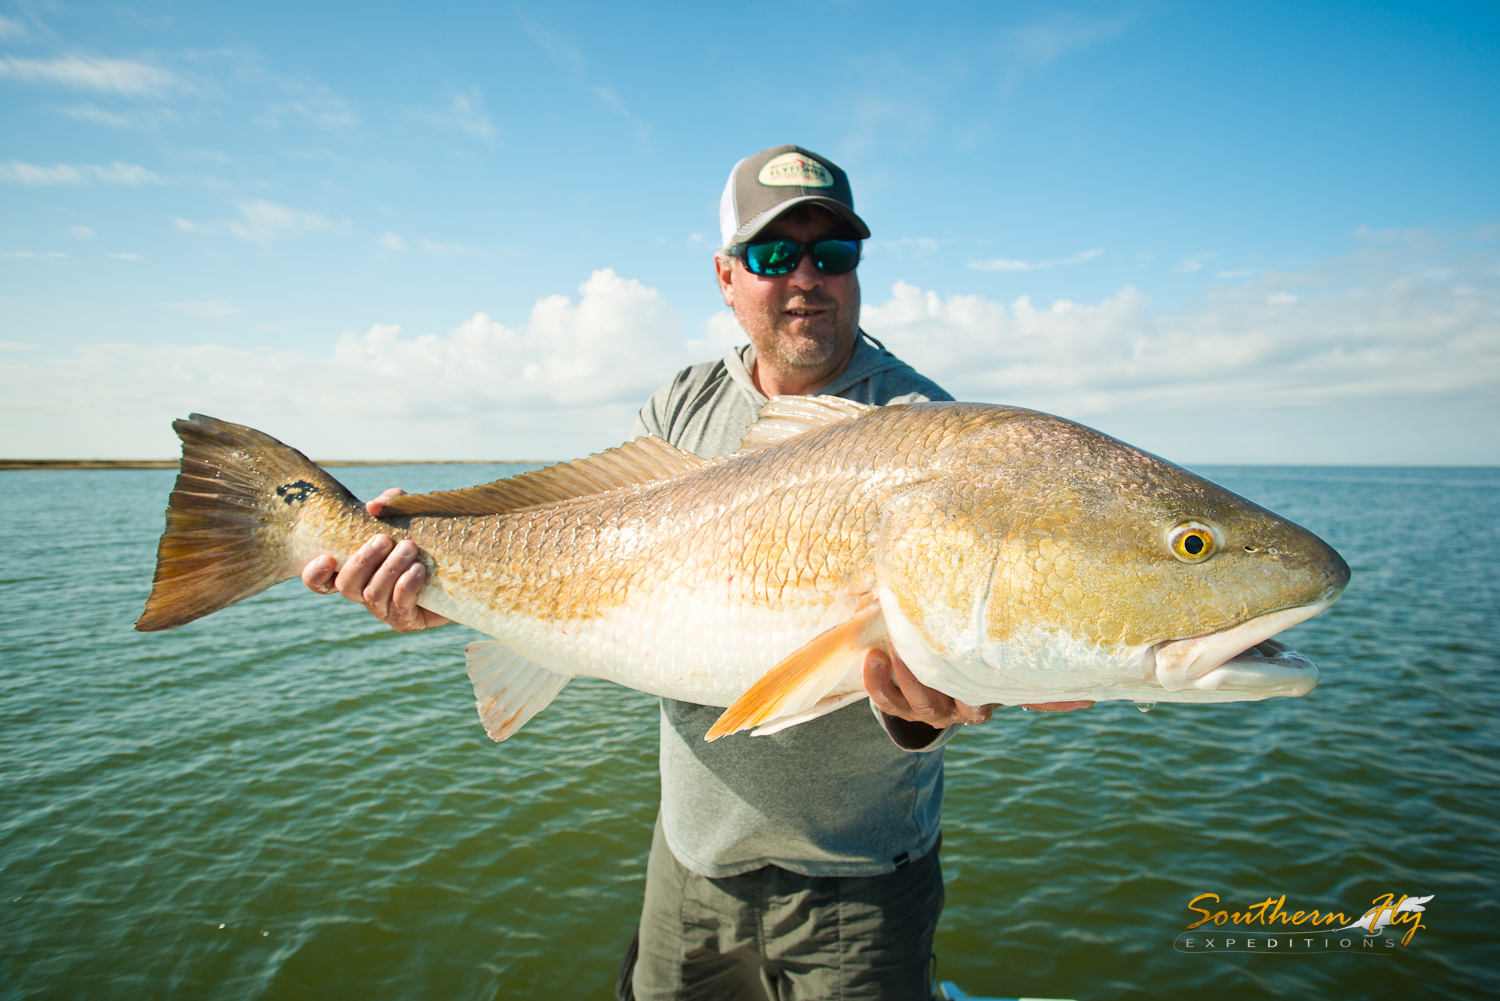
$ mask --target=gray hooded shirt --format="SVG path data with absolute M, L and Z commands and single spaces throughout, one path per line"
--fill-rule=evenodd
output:
M 886 873 L 931 851 L 938 839 L 943 777 L 942 747 L 957 729 L 938 730 L 883 715 L 867 700 L 769 736 L 755 737 L 744 731 L 709 744 L 702 739 L 723 709 L 664 699 L 661 704 L 661 825 L 669 849 L 687 869 L 712 878 L 737 875 L 771 864 L 808 876 L 866 876 Z M 722 360 L 688 367 L 654 393 L 638 414 L 634 435 L 654 434 L 677 447 L 711 459 L 733 453 L 766 400 L 752 381 L 753 347 L 747 345 L 730 351 Z M 863 334 L 845 372 L 819 392 L 873 405 L 953 399 L 949 394 Z

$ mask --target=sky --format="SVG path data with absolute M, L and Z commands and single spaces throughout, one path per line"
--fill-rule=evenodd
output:
M 257 427 L 319 458 L 566 460 L 621 442 L 641 402 L 676 370 L 744 342 L 711 277 L 719 195 L 735 161 L 774 144 L 798 143 L 842 164 L 872 233 L 860 271 L 864 329 L 960 399 L 1030 406 L 1080 421 L 1183 464 L 1500 464 L 1500 7 L 1435 3 L 959 3 L 839 2 L 776 8 L 697 4 L 0 3 L 0 458 L 169 458 L 178 452 L 169 422 L 194 411 Z

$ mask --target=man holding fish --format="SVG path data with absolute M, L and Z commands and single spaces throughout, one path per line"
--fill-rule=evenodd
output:
M 344 593 L 402 631 L 459 621 L 495 638 L 469 643 L 464 652 L 481 723 L 495 741 L 514 735 L 576 676 L 605 679 L 662 697 L 662 801 L 637 940 L 618 988 L 648 997 L 925 997 L 927 957 L 943 894 L 936 858 L 943 746 L 954 724 L 983 721 L 994 704 L 1070 709 L 1100 701 L 1212 703 L 1304 696 L 1319 683 L 1317 665 L 1272 637 L 1332 606 L 1349 582 L 1349 565 L 1315 534 L 1189 471 L 1074 421 L 1017 407 L 935 401 L 943 392 L 859 332 L 856 268 L 864 227 L 838 167 L 797 147 L 778 147 L 741 162 L 732 173 L 721 211 L 720 285 L 752 345 L 678 374 L 641 409 L 638 430 L 652 432 L 603 453 L 470 488 L 415 496 L 392 490 L 366 505 L 299 451 L 257 430 L 196 413 L 172 423 L 184 447 L 139 631 L 177 628 L 300 574 L 314 591 Z
M 661 742 L 662 807 L 653 840 L 638 951 L 630 984 L 637 998 L 928 997 L 928 962 L 943 895 L 938 856 L 943 747 L 958 725 L 988 721 L 994 705 L 971 706 L 922 684 L 900 659 L 875 648 L 864 655 L 863 678 L 871 709 L 853 707 L 774 734 L 708 743 L 704 739 L 723 709 L 663 698 Z M 849 182 L 841 167 L 798 146 L 779 146 L 745 158 L 732 171 L 721 201 L 722 248 L 714 258 L 720 289 L 751 343 L 716 361 L 687 368 L 653 394 L 641 411 L 633 435 L 651 434 L 705 459 L 733 454 L 769 397 L 822 394 L 878 406 L 953 398 L 859 330 L 860 292 L 856 269 L 869 228 L 855 212 Z M 427 576 L 414 542 L 375 535 L 335 573 L 332 556 L 308 562 L 302 579 L 313 591 L 344 594 L 401 632 L 424 629 L 449 621 L 416 603 Z M 401 491 L 391 490 L 367 505 L 375 516 Z M 1093 704 L 1075 700 L 1031 708 L 1065 710 Z

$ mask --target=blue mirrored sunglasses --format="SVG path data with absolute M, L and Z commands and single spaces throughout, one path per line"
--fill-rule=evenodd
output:
M 777 239 L 732 245 L 729 249 L 730 254 L 742 260 L 749 271 L 755 275 L 776 276 L 788 274 L 796 269 L 805 253 L 811 253 L 815 266 L 823 273 L 833 275 L 848 273 L 857 267 L 861 254 L 861 240 L 826 239 L 818 241 L 801 241 L 786 239 Z

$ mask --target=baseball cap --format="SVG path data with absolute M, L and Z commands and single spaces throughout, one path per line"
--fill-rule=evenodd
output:
M 860 240 L 871 236 L 868 227 L 854 211 L 852 193 L 845 171 L 834 162 L 796 145 L 780 145 L 740 160 L 731 171 L 721 199 L 720 216 L 722 246 L 748 242 L 786 210 L 800 204 L 816 204 L 828 209 L 848 223 Z

